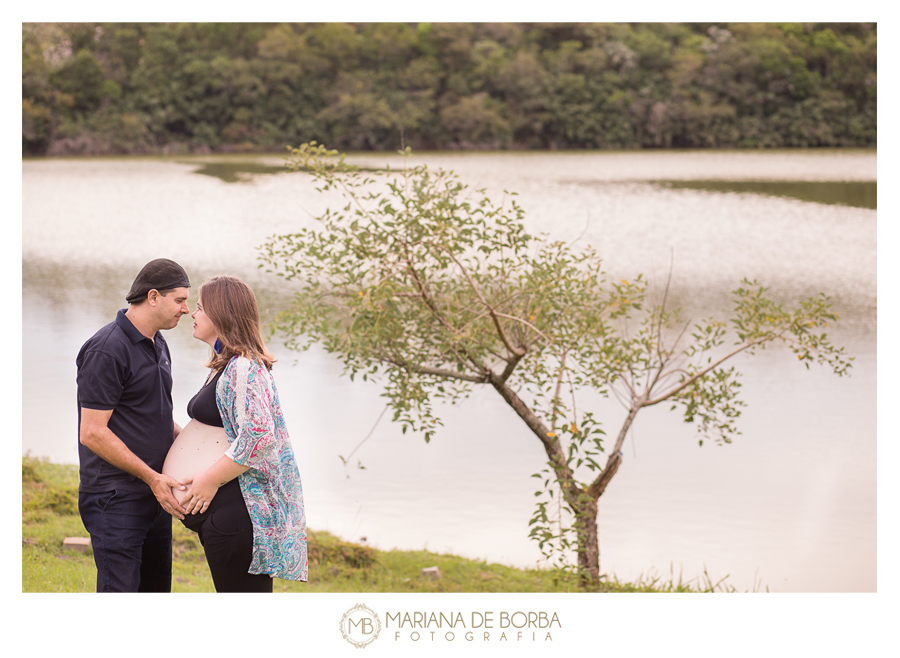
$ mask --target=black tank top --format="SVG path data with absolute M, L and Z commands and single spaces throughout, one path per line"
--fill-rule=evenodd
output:
M 216 387 L 223 370 L 217 372 L 211 380 L 203 386 L 200 390 L 190 401 L 187 408 L 188 414 L 191 418 L 207 425 L 221 427 L 225 427 L 216 403 Z

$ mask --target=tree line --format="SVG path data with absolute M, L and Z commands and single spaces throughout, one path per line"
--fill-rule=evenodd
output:
M 530 23 L 326 23 L 304 24 L 234 23 L 24 23 L 23 28 L 22 91 L 23 155 L 271 151 L 313 140 L 341 150 L 448 149 L 607 149 L 734 147 L 742 148 L 872 146 L 876 145 L 877 29 L 872 23 L 650 23 L 646 24 Z

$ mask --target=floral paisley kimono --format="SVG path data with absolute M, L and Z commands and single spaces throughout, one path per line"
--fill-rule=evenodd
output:
M 229 361 L 217 385 L 216 399 L 230 446 L 224 454 L 234 462 L 251 468 L 239 476 L 239 485 L 253 525 L 253 551 L 249 574 L 266 574 L 283 579 L 306 581 L 308 577 L 306 519 L 300 478 L 274 382 L 267 368 L 244 357 L 236 356 Z

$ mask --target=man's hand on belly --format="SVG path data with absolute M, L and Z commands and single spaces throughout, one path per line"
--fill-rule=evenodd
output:
M 151 480 L 147 482 L 160 504 L 166 512 L 183 520 L 187 510 L 178 503 L 172 492 L 172 488 L 177 488 L 182 491 L 186 491 L 187 487 L 173 478 L 163 474 L 157 473 Z

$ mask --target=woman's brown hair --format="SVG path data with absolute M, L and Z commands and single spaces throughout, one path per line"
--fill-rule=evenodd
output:
M 267 350 L 262 336 L 260 317 L 257 302 L 253 291 L 241 280 L 233 276 L 222 275 L 211 278 L 201 285 L 199 294 L 202 299 L 202 309 L 216 329 L 220 343 L 220 352 L 213 355 L 206 367 L 222 371 L 233 356 L 239 355 L 258 362 L 270 371 L 275 361 L 274 357 Z

